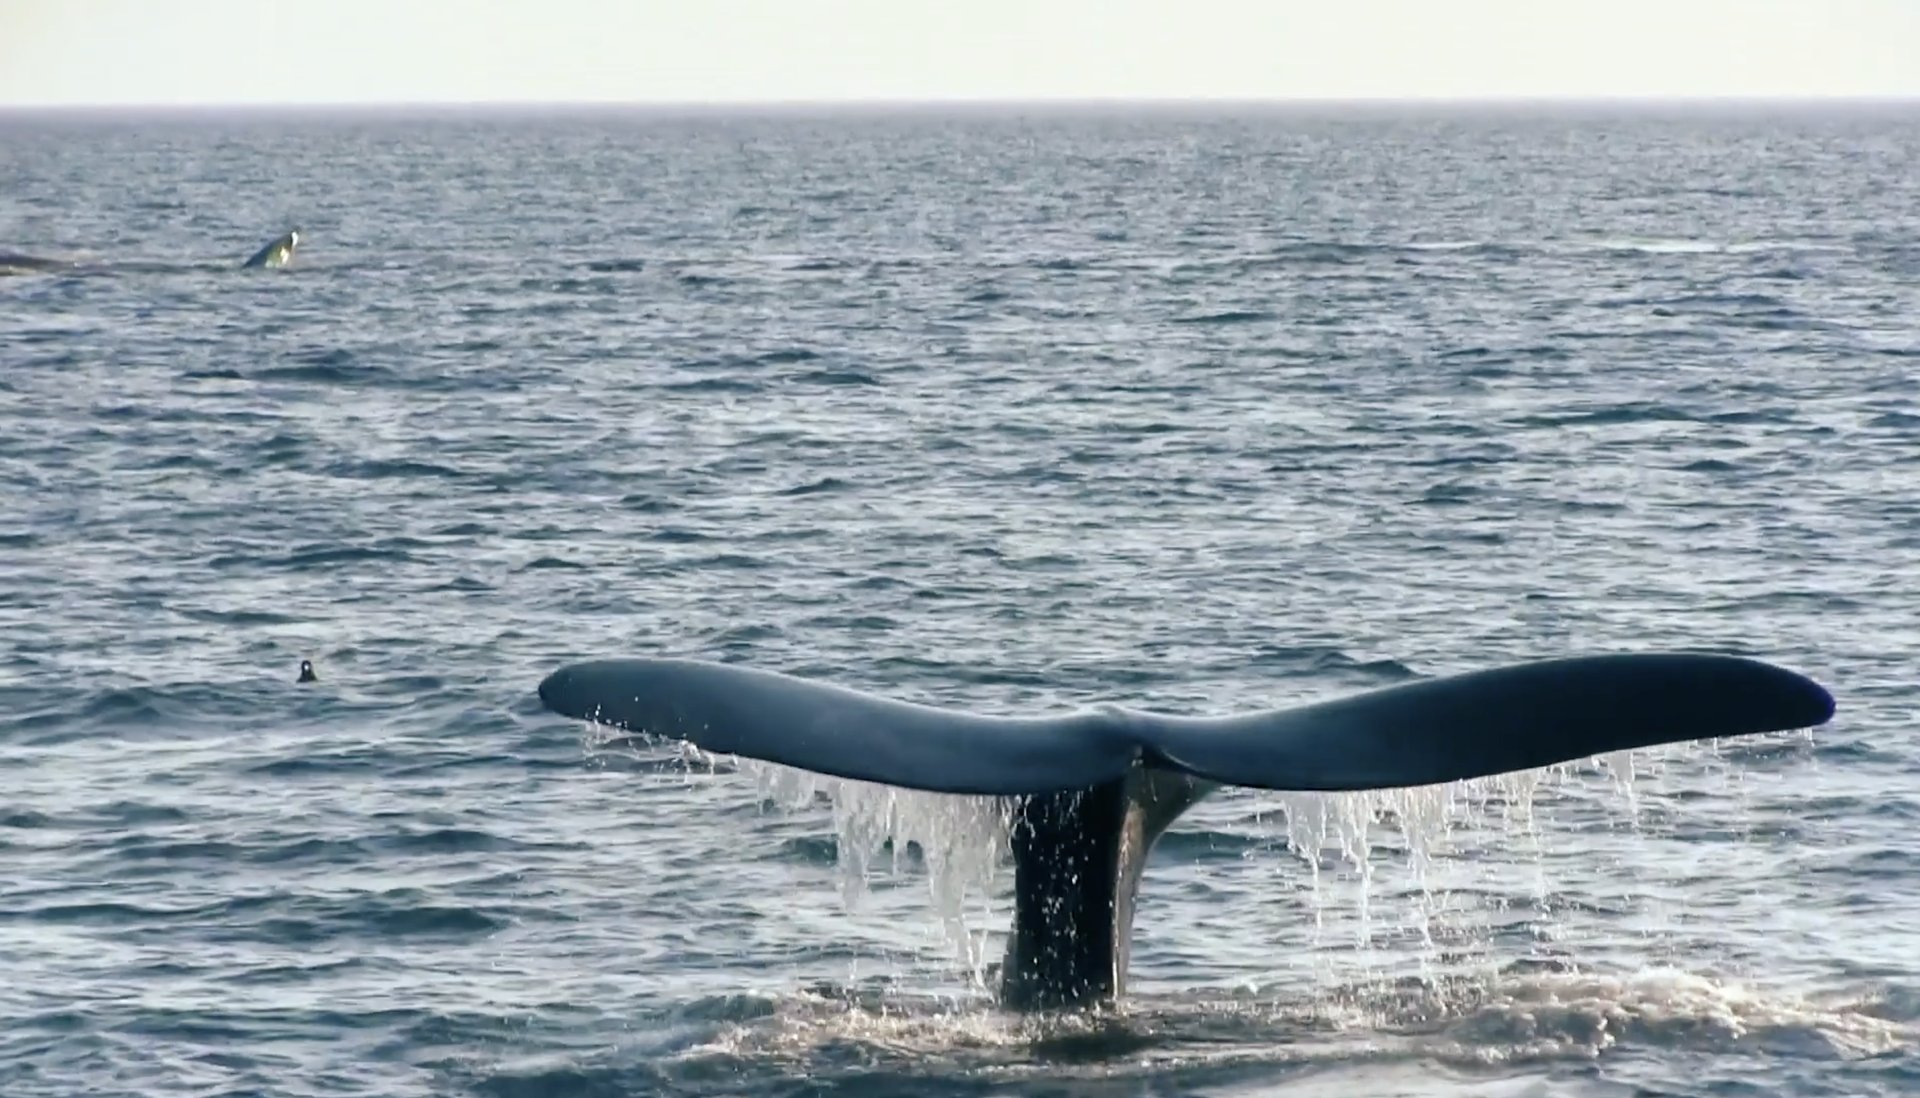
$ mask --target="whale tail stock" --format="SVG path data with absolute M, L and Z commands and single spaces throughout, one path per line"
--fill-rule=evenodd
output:
M 1110 1001 L 1123 992 L 1138 877 L 1154 841 L 1178 815 L 1222 783 L 1280 790 L 1349 791 L 1427 785 L 1534 768 L 1597 754 L 1664 743 L 1812 727 L 1831 719 L 1835 702 L 1824 688 L 1796 672 L 1741 657 L 1676 652 L 1550 659 L 1412 682 L 1306 705 L 1225 717 L 1185 717 L 1112 708 L 1042 718 L 984 716 L 900 702 L 783 674 L 693 660 L 635 659 L 593 661 L 562 667 L 539 684 L 544 705 L 563 715 L 685 741 L 710 752 L 746 756 L 830 775 L 929 791 L 1014 796 L 1015 924 L 1002 974 L 1001 1002 L 1018 1010 L 1075 1007 Z

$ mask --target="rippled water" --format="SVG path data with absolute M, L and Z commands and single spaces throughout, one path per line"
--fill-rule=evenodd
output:
M 38 1095 L 1055 1094 L 1901 1095 L 1920 1090 L 1920 755 L 1913 738 L 1920 597 L 1920 118 L 1911 109 L 1530 114 L 1379 111 L 36 116 L 0 118 L 0 248 L 93 260 L 87 270 L 0 280 L 0 1094 Z M 538 710 L 532 686 L 561 662 L 629 652 L 742 660 L 926 702 L 1003 711 L 1105 702 L 1222 713 L 1563 652 L 1676 647 L 1746 652 L 1808 672 L 1834 689 L 1840 714 L 1820 731 L 1658 751 L 1494 785 L 1361 800 L 1228 792 L 1194 810 L 1156 850 L 1143 892 L 1128 1006 L 1113 1018 L 1028 1022 L 991 1009 L 1007 879 L 919 858 L 981 845 L 948 804 L 903 803 L 905 836 L 855 879 L 882 795 L 795 796 L 791 777 L 599 737 Z M 288 271 L 235 270 L 258 244 L 298 224 L 306 246 Z

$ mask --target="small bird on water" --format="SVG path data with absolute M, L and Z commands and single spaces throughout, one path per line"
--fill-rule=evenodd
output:
M 300 664 L 299 675 L 298 682 L 303 683 L 318 682 L 317 677 L 310 661 L 303 659 Z

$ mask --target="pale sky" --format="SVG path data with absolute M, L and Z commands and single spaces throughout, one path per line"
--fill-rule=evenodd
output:
M 537 102 L 724 102 L 887 100 L 1758 97 L 1920 97 L 1920 0 L 912 0 L 0 0 L 0 105 Z

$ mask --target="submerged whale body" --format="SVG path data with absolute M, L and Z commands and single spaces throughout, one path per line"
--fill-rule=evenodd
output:
M 53 271 L 80 266 L 76 261 L 44 257 L 9 251 L 0 251 L 0 274 L 13 274 Z
M 1185 717 L 1111 707 L 1053 716 L 998 717 L 911 704 L 763 670 L 681 659 L 614 659 L 573 664 L 553 672 L 537 688 L 545 707 L 563 715 L 689 742 L 708 752 L 745 756 L 834 776 L 944 793 L 1000 795 L 1017 798 L 1011 846 L 1015 867 L 1015 923 L 1001 975 L 1001 1002 L 1020 1010 L 1093 1006 L 1123 993 L 1140 871 L 1155 840 L 1183 812 L 1222 784 L 1300 791 L 1349 791 L 1426 785 L 1529 769 L 1598 754 L 1670 742 L 1806 728 L 1829 721 L 1835 704 L 1825 688 L 1794 672 L 1743 657 L 1657 653 L 1551 659 L 1414 682 L 1312 704 L 1223 717 Z
M 171 270 L 175 265 L 143 262 L 121 263 L 104 263 L 65 258 L 46 257 L 4 250 L 0 250 L 0 276 L 60 272 L 89 274 L 128 270 Z M 244 269 L 283 267 L 290 262 L 300 241 L 299 231 L 294 229 L 267 243 L 241 264 Z

